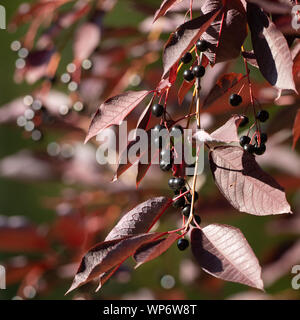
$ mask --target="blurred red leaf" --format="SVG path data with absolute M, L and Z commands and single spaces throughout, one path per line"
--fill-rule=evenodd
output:
M 300 109 L 299 109 L 296 116 L 293 128 L 293 137 L 294 135 L 293 142 L 293 148 L 295 148 L 296 144 L 300 137 Z
M 44 251 L 49 249 L 49 244 L 47 240 L 44 236 L 40 234 L 36 228 L 32 226 L 28 226 L 20 227 L 16 228 L 3 226 L 4 227 L 0 227 L 0 250 L 7 252 L 21 252 L 40 251 Z

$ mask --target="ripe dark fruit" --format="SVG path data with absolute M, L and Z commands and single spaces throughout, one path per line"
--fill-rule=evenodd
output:
M 249 144 L 251 140 L 250 137 L 246 136 L 242 136 L 241 138 L 240 136 L 240 144 L 243 148 L 246 144 Z
M 187 52 L 181 59 L 181 61 L 185 64 L 187 64 L 191 62 L 193 57 L 192 58 L 192 54 L 189 52 Z
M 254 149 L 254 153 L 258 155 L 262 155 L 266 150 L 266 148 L 265 144 L 263 144 L 259 145 L 261 146 L 255 145 Z
M 162 149 L 163 145 L 163 141 L 162 137 L 156 137 L 154 140 L 154 144 L 156 148 L 161 149 Z
M 163 115 L 164 109 L 163 105 L 159 104 L 154 104 L 152 107 L 152 114 L 157 117 L 161 117 Z
M 183 76 L 185 80 L 189 82 L 193 80 L 194 78 L 194 76 L 191 70 L 186 70 L 183 72 Z
M 172 164 L 164 161 L 161 161 L 160 164 L 160 168 L 161 170 L 166 172 L 170 170 L 172 168 Z
M 260 143 L 262 144 L 266 143 L 268 138 L 266 133 L 260 133 Z M 258 136 L 255 137 L 256 143 L 258 143 Z
M 178 208 L 180 208 L 184 207 L 185 203 L 185 200 L 183 196 L 177 199 L 178 200 L 173 201 L 173 207 Z M 176 195 L 175 199 L 177 197 Z
M 253 145 L 251 144 L 245 144 L 247 145 L 243 145 L 245 146 L 243 147 L 245 151 L 246 151 L 252 154 L 253 152 L 254 154 L 254 149 L 255 149 Z
M 184 132 L 183 128 L 179 125 L 176 125 L 172 127 L 170 133 L 171 136 L 174 137 L 178 137 L 182 136 Z
M 162 150 L 160 153 L 160 160 L 165 162 L 168 163 L 173 163 L 173 156 L 172 151 L 165 149 L 166 150 Z
M 243 127 L 247 125 L 249 122 L 249 118 L 245 116 L 243 116 L 243 118 L 239 125 L 239 127 Z
M 156 125 L 155 125 L 153 129 L 152 129 L 154 133 L 154 135 L 158 135 L 160 132 L 161 131 L 165 129 L 166 131 L 166 127 L 162 125 L 158 124 Z
M 191 222 L 193 223 L 190 223 L 194 226 L 196 226 L 196 224 L 194 222 L 195 221 L 199 226 L 201 223 L 201 217 L 198 215 L 194 215 L 194 219 L 195 220 Z
M 189 192 L 186 196 L 186 199 L 189 200 L 187 201 L 191 203 L 192 201 L 192 194 L 190 193 Z M 194 201 L 196 202 L 197 201 L 199 197 L 197 192 L 195 191 Z
M 186 239 L 179 239 L 177 243 L 177 246 L 180 251 L 182 251 L 188 248 L 189 246 L 189 241 Z
M 182 178 L 175 178 L 174 181 L 174 189 L 178 190 L 182 189 L 185 185 L 185 180 Z
M 209 43 L 207 41 L 203 40 L 198 40 L 196 44 L 197 49 L 201 52 L 203 52 L 207 50 L 208 48 Z
M 170 178 L 168 182 L 168 186 L 172 189 L 175 190 L 176 189 L 174 185 L 174 182 L 175 178 Z
M 196 66 L 192 69 L 192 71 L 193 75 L 198 78 L 200 78 L 204 76 L 205 72 L 205 68 L 203 66 L 199 65 L 198 65 Z
M 260 110 L 262 111 L 259 111 L 257 115 L 257 119 L 261 122 L 264 122 L 268 120 L 269 116 L 269 115 L 268 111 L 264 110 Z
M 189 217 L 191 208 L 191 205 L 187 204 L 187 206 L 186 204 L 182 210 L 182 214 L 186 217 Z
M 240 105 L 242 101 L 242 97 L 240 95 L 236 94 L 232 94 L 229 99 L 229 101 L 232 106 L 236 106 Z

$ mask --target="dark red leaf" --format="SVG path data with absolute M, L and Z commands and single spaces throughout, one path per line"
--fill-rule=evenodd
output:
M 99 243 L 88 251 L 82 259 L 81 263 L 70 288 L 66 294 L 84 284 L 108 271 L 128 258 L 143 244 L 161 237 L 166 233 L 151 233 L 149 234 L 142 234 L 134 236 L 129 236 Z
M 243 74 L 239 73 L 228 73 L 230 74 L 225 74 L 220 77 L 217 82 L 208 94 L 203 103 L 203 107 L 207 107 L 225 94 L 245 77 Z
M 144 99 L 149 92 L 150 91 L 129 91 L 108 99 L 100 106 L 93 118 L 89 128 L 85 143 L 90 139 L 95 136 L 103 130 L 108 127 L 112 125 L 119 125 L 130 112 Z
M 239 229 L 227 225 L 215 224 L 211 224 L 201 230 L 196 228 L 193 229 L 191 235 L 191 244 L 193 254 L 203 270 L 216 277 L 225 280 L 240 283 L 263 290 L 263 283 L 261 277 L 261 268 L 257 259 L 247 241 Z
M 173 33 L 166 44 L 163 54 L 163 61 L 164 69 L 163 76 L 167 74 L 167 73 L 171 68 L 180 58 L 184 54 L 189 51 L 196 41 L 210 25 L 215 19 L 220 12 L 220 10 L 215 10 L 197 18 L 191 20 L 185 23 L 178 27 L 176 31 L 180 38 L 177 41 L 177 36 Z
M 154 259 L 156 258 L 166 251 L 178 238 L 178 234 L 174 233 L 170 234 L 169 234 L 167 238 L 156 240 L 145 244 L 138 248 L 138 249 L 134 254 L 134 258 L 138 264 L 134 267 L 137 268 L 144 263 Z
M 255 5 L 247 3 L 247 13 L 248 21 L 251 31 L 252 44 L 259 68 L 262 74 L 271 85 L 281 89 L 290 89 L 296 91 L 292 73 L 293 63 L 291 54 L 286 40 L 281 32 L 276 27 L 266 14 L 262 12 L 260 8 Z
M 260 6 L 261 8 L 270 13 L 281 14 L 288 13 L 290 14 L 292 7 L 292 3 L 288 3 L 288 1 L 285 1 L 285 3 L 280 2 L 276 2 L 272 0 L 245 0 L 248 2 L 253 3 Z
M 227 1 L 223 11 L 223 15 L 219 15 L 215 21 L 211 25 L 202 36 L 203 39 L 209 42 L 209 47 L 205 54 L 207 56 L 211 63 L 216 63 L 231 60 L 239 56 L 241 51 L 241 47 L 247 35 L 247 21 L 245 9 L 239 0 Z M 206 2 L 202 9 L 204 14 L 221 8 L 223 1 L 221 0 L 212 0 Z
M 153 21 L 154 22 L 160 17 L 166 14 L 166 13 L 172 6 L 173 5 L 177 2 L 178 3 L 182 1 L 183 0 L 164 0 L 161 5 L 159 9 L 156 12 Z
M 254 156 L 247 152 L 244 152 L 242 148 L 231 146 L 221 147 L 216 148 L 210 152 L 210 164 L 214 179 L 217 186 L 233 207 L 242 212 L 257 215 L 266 215 L 290 213 L 291 209 L 287 202 L 283 188 L 270 176 L 263 171 L 256 162 Z
M 110 232 L 105 239 L 105 241 L 112 240 L 121 237 L 143 233 L 147 232 L 161 214 L 165 208 L 169 198 L 163 197 L 157 197 L 148 200 L 140 204 L 124 215 L 115 227 Z

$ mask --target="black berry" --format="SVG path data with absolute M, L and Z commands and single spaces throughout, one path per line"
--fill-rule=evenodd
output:
M 242 100 L 242 97 L 240 95 L 236 94 L 232 94 L 229 99 L 230 104 L 233 106 L 239 106 L 237 105 L 241 104 Z
M 259 111 L 257 115 L 257 119 L 261 122 L 264 122 L 268 120 L 269 116 L 269 115 L 268 111 L 264 110 L 260 110 L 262 111 Z
M 180 251 L 182 251 L 188 248 L 189 246 L 189 241 L 186 239 L 179 239 L 177 243 L 177 246 Z
M 160 168 L 161 170 L 166 172 L 170 170 L 172 168 L 172 164 L 164 161 L 160 161 Z
M 192 201 L 192 194 L 190 193 L 189 192 L 186 196 L 186 199 L 189 200 L 187 201 L 191 203 Z M 194 201 L 196 202 L 197 201 L 199 197 L 197 192 L 195 190 L 194 197 Z
M 155 125 L 153 129 L 151 130 L 153 130 L 155 135 L 158 135 L 160 131 L 166 129 L 166 127 L 162 125 L 158 124 L 156 125 Z
M 194 78 L 194 76 L 191 70 L 186 70 L 183 72 L 183 76 L 185 80 L 189 82 L 193 80 Z
M 185 203 L 185 200 L 183 196 L 179 198 L 174 201 L 173 200 L 173 207 L 177 208 L 181 208 L 184 207 Z M 177 197 L 176 195 L 175 199 Z M 174 198 L 172 199 L 174 200 Z
M 255 149 L 253 145 L 251 144 L 245 144 L 247 145 L 243 145 L 245 146 L 243 147 L 245 151 L 246 151 L 252 154 L 253 152 L 254 154 L 254 149 Z
M 192 71 L 193 75 L 198 78 L 200 78 L 204 76 L 205 72 L 205 68 L 203 66 L 199 65 L 198 65 L 196 66 L 192 69 Z
M 185 180 L 182 178 L 175 178 L 174 183 L 174 189 L 178 190 L 182 189 L 185 185 Z
M 197 49 L 201 52 L 203 52 L 207 50 L 209 45 L 209 43 L 207 41 L 203 40 L 198 40 L 196 44 Z
M 154 140 L 154 146 L 159 149 L 162 149 L 163 145 L 163 139 L 160 135 L 158 138 L 157 136 Z
M 185 64 L 187 64 L 191 62 L 193 57 L 192 58 L 192 54 L 189 52 L 187 52 L 181 59 L 181 61 Z
M 186 204 L 182 210 L 182 214 L 186 217 L 189 217 L 191 208 L 191 206 L 192 205 L 188 204 L 187 205 Z
M 175 178 L 170 178 L 168 182 L 169 187 L 174 190 L 176 189 L 174 185 L 174 182 Z
M 170 133 L 171 136 L 174 137 L 178 137 L 182 136 L 184 132 L 183 128 L 179 125 L 176 125 L 172 127 Z
M 247 125 L 249 122 L 249 118 L 247 116 L 243 116 L 243 118 L 239 125 L 239 127 L 243 127 Z
M 154 104 L 152 107 L 152 114 L 157 117 L 161 117 L 163 115 L 164 109 L 163 105 L 159 104 Z
M 160 159 L 165 162 L 168 163 L 172 163 L 173 161 L 173 156 L 172 151 L 165 149 L 166 150 L 162 150 L 160 153 Z
M 266 150 L 266 148 L 265 144 L 263 144 L 259 145 L 261 146 L 255 145 L 254 149 L 254 153 L 258 155 L 262 155 Z
M 194 215 L 194 221 L 193 220 L 191 224 L 194 226 L 196 225 L 194 222 L 195 221 L 199 226 L 201 223 L 201 217 L 198 215 Z
M 260 133 L 260 143 L 262 144 L 267 142 L 268 137 L 266 133 Z M 256 143 L 258 143 L 258 138 L 257 136 L 255 137 Z
M 241 138 L 240 136 L 240 144 L 243 148 L 246 144 L 249 144 L 251 140 L 250 137 L 246 136 L 242 136 Z

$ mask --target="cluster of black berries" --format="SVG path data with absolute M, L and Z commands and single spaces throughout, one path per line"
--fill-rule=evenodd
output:
M 184 179 L 180 177 L 172 177 L 171 179 L 170 177 L 168 184 L 170 188 L 174 191 L 173 203 L 173 207 L 182 209 L 181 214 L 187 218 L 189 217 L 191 209 L 192 196 L 191 192 L 187 192 L 187 188 L 185 187 L 185 183 L 186 184 Z M 180 239 L 177 243 L 179 250 L 185 250 L 189 245 L 189 241 L 185 239 Z M 198 225 L 201 223 L 201 219 L 199 215 L 194 215 L 194 220 Z M 198 194 L 199 193 L 195 192 L 194 197 L 194 201 L 198 201 Z M 179 196 L 183 194 L 185 193 L 187 193 L 186 194 L 180 197 Z M 194 221 L 191 225 L 195 225 Z
M 192 68 L 193 69 L 188 69 L 184 71 L 183 76 L 186 81 L 190 82 L 196 78 L 200 78 L 204 76 L 205 74 L 205 67 L 201 65 L 197 65 Z M 196 44 L 197 49 L 201 52 L 206 51 L 209 45 L 207 41 L 203 40 L 198 40 Z M 187 52 L 181 59 L 181 63 L 187 64 L 191 62 L 193 58 L 191 53 Z
M 248 136 L 244 136 L 240 137 L 240 144 L 243 148 L 246 151 L 252 154 L 260 155 L 264 154 L 266 150 L 266 146 L 265 143 L 267 142 L 267 138 L 268 138 L 266 133 L 256 133 L 255 138 L 255 142 L 253 145 L 251 142 L 251 138 Z M 261 110 L 257 115 L 257 119 L 261 122 L 266 122 L 269 117 L 269 113 L 265 110 Z

